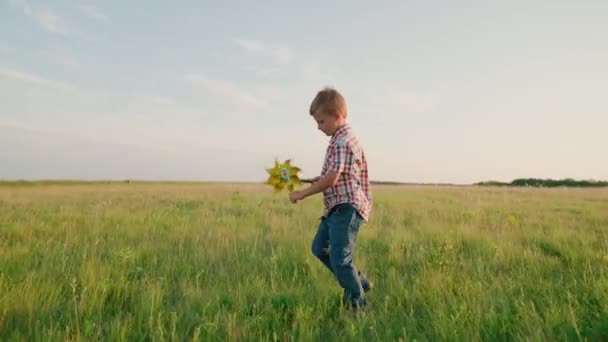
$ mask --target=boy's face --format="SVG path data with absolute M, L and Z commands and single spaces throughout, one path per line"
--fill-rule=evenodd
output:
M 340 115 L 335 115 L 327 114 L 320 110 L 318 110 L 312 115 L 317 123 L 318 129 L 324 133 L 328 136 L 332 136 L 337 130 L 343 122 L 343 121 Z

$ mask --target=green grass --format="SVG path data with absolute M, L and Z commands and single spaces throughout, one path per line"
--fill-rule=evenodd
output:
M 105 184 L 0 184 L 0 340 L 368 340 L 608 340 L 608 189 L 526 189 L 458 187 L 374 186 L 375 205 L 370 223 L 361 229 L 354 261 L 377 285 L 368 296 L 373 308 L 355 317 L 340 307 L 341 289 L 323 266 L 309 252 L 321 209 L 318 196 L 292 206 L 285 193 L 274 195 L 265 185 L 239 184 L 119 183 Z

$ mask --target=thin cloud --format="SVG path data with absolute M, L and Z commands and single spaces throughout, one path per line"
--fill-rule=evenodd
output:
M 0 118 L 0 128 L 7 128 L 19 135 L 17 131 L 33 133 L 44 136 L 51 136 L 55 142 L 56 138 L 73 139 L 77 139 L 82 142 L 101 144 L 124 145 L 145 149 L 157 151 L 172 152 L 177 152 L 178 150 L 165 144 L 157 144 L 140 138 L 133 134 L 116 134 L 116 132 L 103 127 L 94 129 L 86 127 L 80 127 L 80 129 L 58 128 L 49 127 L 43 123 L 32 121 L 15 120 Z M 122 124 L 122 122 L 117 121 L 116 124 Z
M 242 48 L 248 51 L 253 52 L 260 52 L 265 50 L 265 47 L 263 43 L 257 41 L 245 40 L 238 39 L 234 41 Z
M 178 103 L 173 98 L 165 96 L 151 96 L 147 98 L 150 102 L 151 102 L 158 105 L 164 105 L 168 106 L 177 105 Z
M 271 55 L 276 59 L 282 64 L 287 64 L 291 62 L 292 58 L 292 54 L 290 49 L 286 47 L 276 47 L 271 50 Z
M 44 48 L 39 50 L 38 53 L 41 57 L 48 61 L 51 61 L 64 66 L 68 67 L 72 69 L 78 69 L 82 67 L 78 60 L 73 57 L 74 52 L 66 48 L 60 47 L 55 46 L 55 47 Z
M 276 76 L 279 74 L 280 70 L 278 67 L 266 68 L 250 65 L 242 67 L 244 70 L 250 72 L 254 73 L 263 77 L 267 77 Z
M 427 111 L 433 107 L 433 101 L 431 96 L 396 88 L 385 90 L 382 94 L 371 97 L 371 101 L 372 105 L 377 108 L 386 108 L 392 111 L 398 111 L 419 113 Z
M 0 77 L 15 80 L 40 86 L 46 87 L 57 90 L 70 91 L 78 91 L 83 90 L 79 87 L 66 82 L 48 79 L 37 75 L 33 74 L 12 69 L 4 68 L 0 67 Z
M 14 51 L 13 50 L 13 49 L 5 45 L 2 45 L 0 42 L 0 54 L 8 54 Z
M 12 6 L 19 9 L 27 16 L 39 24 L 46 31 L 57 34 L 67 34 L 69 31 L 67 26 L 63 18 L 52 11 L 50 9 L 37 7 L 31 5 L 25 0 L 9 0 Z
M 229 103 L 233 103 L 239 106 L 247 109 L 260 110 L 266 109 L 270 106 L 268 102 L 259 96 L 257 96 L 253 93 L 243 89 L 235 83 L 225 80 L 212 79 L 199 75 L 192 74 L 184 76 L 186 80 L 196 85 L 202 86 L 207 92 L 219 97 Z
M 46 78 L 33 73 L 7 68 L 0 66 L 0 80 L 4 79 L 13 82 L 22 83 L 27 86 L 44 88 L 46 90 L 53 90 L 43 92 L 47 98 L 59 99 L 57 96 L 66 96 L 62 103 L 66 104 L 81 103 L 89 103 L 92 101 L 97 101 L 101 102 L 106 101 L 110 98 L 110 94 L 108 90 L 99 88 L 93 88 L 85 87 L 65 81 Z M 58 110 L 58 106 L 54 105 L 47 108 L 48 111 Z M 45 108 L 38 102 L 27 107 L 33 108 L 37 106 L 42 106 L 39 108 Z
M 246 71 L 251 72 L 263 77 L 278 77 L 282 71 L 288 71 L 291 77 L 297 77 L 303 80 L 312 81 L 319 83 L 325 83 L 335 79 L 336 72 L 340 72 L 340 66 L 333 63 L 325 56 L 294 50 L 293 48 L 281 45 L 276 45 L 257 40 L 235 39 L 234 43 L 244 50 L 250 53 L 256 54 L 270 58 L 274 63 L 270 66 L 266 65 L 262 66 L 249 64 L 241 67 Z M 299 58 L 295 58 L 296 54 Z
M 289 47 L 285 46 L 280 46 L 259 41 L 242 39 L 235 39 L 235 42 L 238 46 L 247 51 L 257 53 L 270 57 L 279 64 L 284 65 L 290 64 L 293 60 L 293 53 Z
M 86 15 L 90 17 L 91 18 L 99 20 L 104 20 L 104 21 L 108 19 L 106 15 L 103 13 L 96 7 L 90 4 L 79 4 L 77 7 Z

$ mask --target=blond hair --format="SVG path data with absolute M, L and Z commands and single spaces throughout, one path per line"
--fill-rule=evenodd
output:
M 344 98 L 335 88 L 331 87 L 325 87 L 323 90 L 319 91 L 311 103 L 309 111 L 311 115 L 320 110 L 326 115 L 340 115 L 345 118 L 347 117 L 347 109 L 346 102 Z

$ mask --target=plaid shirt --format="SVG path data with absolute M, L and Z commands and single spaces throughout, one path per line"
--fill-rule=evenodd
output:
M 338 129 L 331 138 L 327 150 L 321 174 L 323 176 L 331 171 L 339 172 L 340 175 L 336 184 L 323 192 L 323 197 L 324 207 L 323 216 L 326 217 L 334 206 L 343 203 L 352 203 L 358 212 L 367 223 L 372 204 L 371 192 L 369 188 L 368 169 L 367 163 L 364 152 L 357 139 L 353 133 L 350 125 L 346 124 Z

